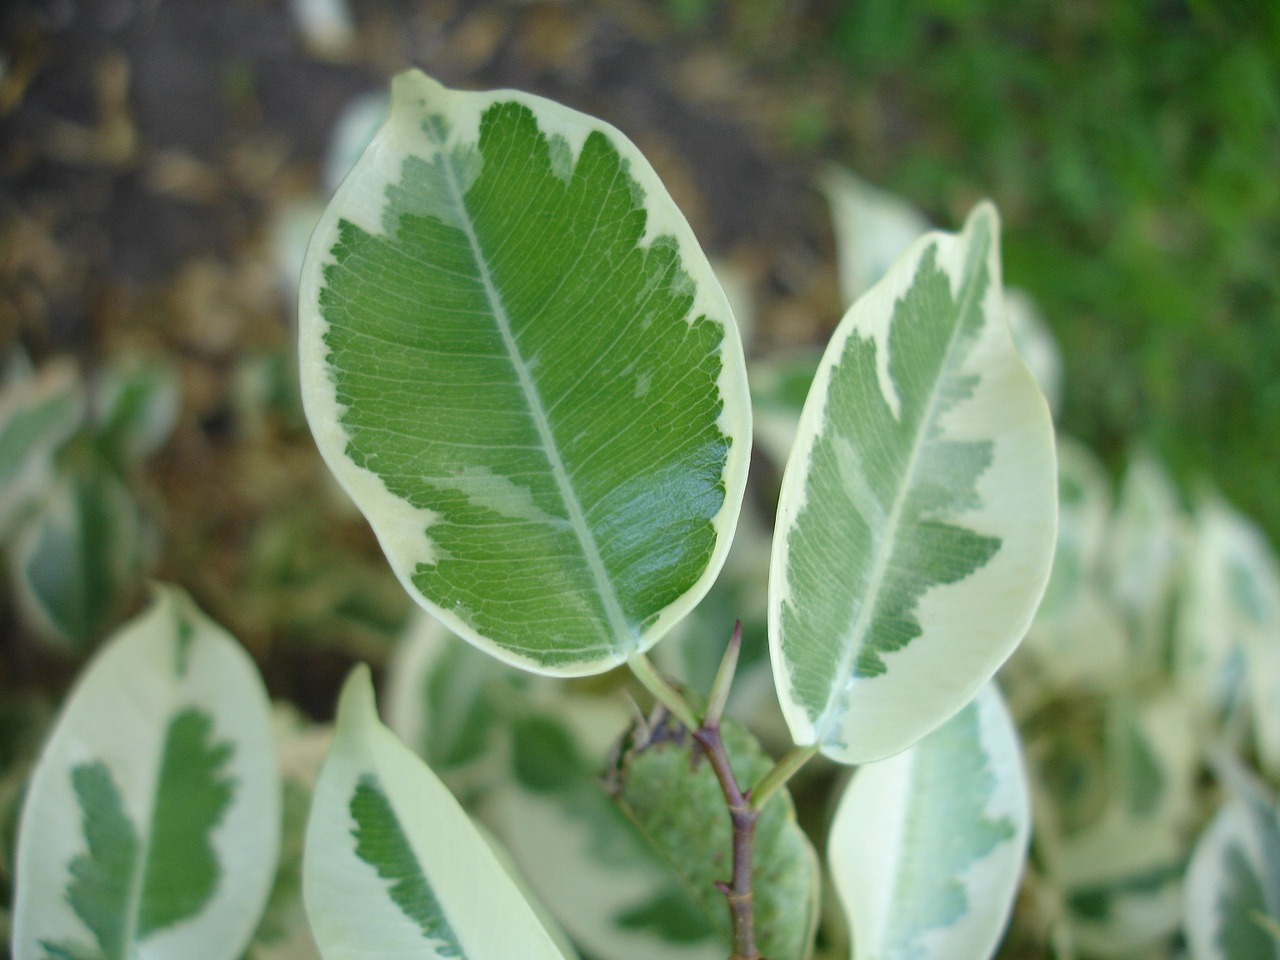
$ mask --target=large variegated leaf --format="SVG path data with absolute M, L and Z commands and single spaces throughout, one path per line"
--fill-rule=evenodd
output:
M 1185 896 L 1185 928 L 1193 960 L 1280 960 L 1280 818 L 1274 810 L 1262 808 L 1243 799 L 1229 803 L 1217 815 L 1200 839 L 1188 869 Z
M 182 957 L 186 960 L 232 960 L 244 949 L 266 901 L 275 869 L 280 836 L 280 778 L 272 743 L 269 705 L 257 669 L 240 647 L 177 590 L 162 588 L 152 609 L 123 628 L 90 665 L 69 700 L 42 755 L 25 801 L 17 860 L 18 883 L 13 944 L 15 960 L 62 960 L 92 956 L 106 960 L 141 960 L 146 957 Z
M 861 767 L 836 811 L 828 849 L 828 863 L 852 926 L 854 960 L 985 960 L 992 955 L 1003 934 L 1024 865 L 1030 822 L 1027 788 L 1016 730 L 995 686 L 987 686 L 967 708 L 913 747 L 893 757 Z
M 390 117 L 338 192 L 316 230 L 304 268 L 300 301 L 302 383 L 308 417 L 325 460 L 366 514 L 406 589 L 457 632 L 510 663 L 561 676 L 596 674 L 648 648 L 703 595 L 723 561 L 742 496 L 750 442 L 750 414 L 742 349 L 727 303 L 687 224 L 640 153 L 616 129 L 549 101 L 516 92 L 451 92 L 417 71 L 394 80 Z
M 833 760 L 860 762 L 885 757 L 910 745 L 958 711 L 994 673 L 1024 634 L 1044 590 L 1056 541 L 1056 475 L 1052 425 L 1045 400 L 1014 348 L 1002 314 L 996 213 L 985 205 L 974 212 L 961 235 L 929 234 L 910 247 L 885 278 L 847 312 L 828 347 L 808 398 L 782 487 L 771 567 L 770 636 L 779 695 L 797 744 L 817 744 Z
M 315 939 L 326 960 L 374 960 L 409 957 L 466 960 L 562 960 L 561 954 L 484 839 L 441 781 L 378 720 L 369 671 L 362 665 L 351 674 L 341 696 L 334 742 L 315 789 L 307 832 L 303 882 L 304 899 Z

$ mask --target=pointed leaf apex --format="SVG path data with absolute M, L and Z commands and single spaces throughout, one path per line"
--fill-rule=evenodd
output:
M 391 81 L 391 110 L 393 114 L 407 108 L 416 101 L 420 106 L 446 89 L 441 84 L 420 70 L 410 69 L 397 74 Z
M 990 230 L 993 236 L 997 236 L 1001 225 L 998 209 L 990 199 L 984 199 L 972 210 L 966 220 L 964 232 L 969 234 L 980 221 Z
M 739 619 L 735 624 L 730 640 L 713 684 L 705 715 L 704 725 L 710 727 L 718 726 L 730 693 L 740 654 L 742 643 L 742 624 Z
M 367 663 L 358 663 L 350 672 L 342 687 L 337 712 L 337 723 L 339 728 L 349 723 L 354 723 L 371 715 L 376 718 L 376 704 L 371 671 Z

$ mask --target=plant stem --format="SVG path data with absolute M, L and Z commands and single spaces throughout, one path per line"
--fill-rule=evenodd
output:
M 763 809 L 769 798 L 781 787 L 785 785 L 794 774 L 819 752 L 817 745 L 803 747 L 794 747 L 778 760 L 774 765 L 749 792 L 752 807 L 758 811 Z
M 732 878 L 729 883 L 716 883 L 727 899 L 731 917 L 733 952 L 729 960 L 763 960 L 754 942 L 754 910 L 752 878 L 755 829 L 760 814 L 740 788 L 731 768 L 718 723 L 702 725 L 693 732 L 694 739 L 699 743 L 712 766 L 726 799 L 732 826 Z
M 696 730 L 700 725 L 695 718 L 693 711 L 679 691 L 656 670 L 651 661 L 643 654 L 637 654 L 628 659 L 628 665 L 633 674 L 654 697 L 659 702 L 690 731 Z
M 716 884 L 726 898 L 730 912 L 733 950 L 730 960 L 763 960 L 755 944 L 754 927 L 753 864 L 756 826 L 765 803 L 809 760 L 819 751 L 817 746 L 793 748 L 774 765 L 754 787 L 744 792 L 734 775 L 721 733 L 720 721 L 736 668 L 742 641 L 741 623 L 737 623 L 712 688 L 704 719 L 698 722 L 683 695 L 656 670 L 642 653 L 627 660 L 632 672 L 660 703 L 689 730 L 711 765 L 726 801 L 732 828 L 732 876 L 730 881 Z
M 703 726 L 718 726 L 728 700 L 733 678 L 736 671 L 742 644 L 742 621 L 736 621 L 730 641 L 718 670 L 708 699 Z

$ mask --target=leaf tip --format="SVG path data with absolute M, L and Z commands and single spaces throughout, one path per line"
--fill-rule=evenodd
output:
M 367 663 L 362 662 L 353 667 L 343 685 L 339 698 L 337 714 L 337 724 L 339 728 L 363 719 L 372 714 L 376 716 L 375 700 L 371 670 Z
M 408 111 L 418 112 L 426 107 L 428 103 L 440 97 L 447 90 L 444 86 L 421 70 L 414 68 L 403 71 L 395 76 L 391 82 L 391 112 L 392 116 Z
M 989 199 L 982 199 L 972 210 L 966 220 L 964 230 L 965 234 L 976 234 L 980 231 L 991 237 L 998 237 L 1001 225 L 1000 217 L 994 202 Z

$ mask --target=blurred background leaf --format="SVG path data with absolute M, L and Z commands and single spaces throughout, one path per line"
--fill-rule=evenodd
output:
M 312 721 L 331 719 L 338 687 L 353 660 L 366 658 L 417 694 L 416 720 L 428 719 L 449 658 L 412 669 L 389 662 L 411 610 L 371 534 L 324 472 L 300 413 L 293 347 L 297 258 L 321 205 L 378 119 L 389 75 L 419 65 L 454 87 L 518 87 L 555 98 L 621 126 L 652 161 L 750 317 L 759 435 L 746 523 L 721 585 L 658 658 L 703 691 L 736 616 L 759 653 L 763 540 L 790 436 L 788 409 L 802 401 L 813 358 L 843 312 L 834 224 L 819 179 L 835 162 L 940 227 L 953 228 L 978 198 L 991 196 L 1003 214 L 1006 283 L 1022 289 L 1062 351 L 1060 430 L 1067 435 L 1063 494 L 1077 493 L 1058 553 L 1077 565 L 1055 576 L 1055 598 L 1002 682 L 1033 757 L 1046 758 L 1036 794 L 1063 836 L 1041 835 L 1002 957 L 1081 957 L 1128 937 L 1157 959 L 1181 948 L 1165 931 L 1195 838 L 1227 796 L 1206 760 L 1206 734 L 1275 781 L 1275 710 L 1280 644 L 1209 636 L 1232 554 L 1216 548 L 1212 489 L 1263 531 L 1243 557 L 1280 542 L 1280 270 L 1280 6 L 1219 0 L 1095 0 L 1083 3 L 981 0 L 293 0 L 11 0 L 0 7 L 0 522 L 6 568 L 0 600 L 0 849 L 7 860 L 11 820 L 41 733 L 85 652 L 140 601 L 144 575 L 179 582 L 256 657 L 272 693 Z M 76 644 L 53 643 L 22 594 L 17 536 L 60 492 L 95 486 L 121 526 L 139 547 Z M 483 798 L 514 741 L 506 680 L 477 674 L 469 687 L 481 719 L 453 771 L 461 789 Z M 1139 889 L 1082 891 L 1081 842 L 1124 827 L 1124 817 L 1149 829 L 1149 850 L 1114 849 L 1109 877 Z M 748 657 L 732 708 L 772 750 L 782 733 L 765 662 Z M 817 763 L 794 785 L 799 817 L 821 848 L 836 773 Z M 20 464 L 4 427 L 43 398 L 52 403 Z M 263 928 L 255 957 L 307 956 L 307 944 Z M 1226 686 L 1190 719 L 1167 699 L 1209 683 Z M 819 958 L 849 956 L 838 922 L 819 931 Z M 277 893 L 280 919 L 297 913 L 286 867 Z M 1160 724 L 1197 730 L 1190 760 Z M 1144 814 L 1118 805 L 1145 792 L 1160 801 Z M 1208 643 L 1213 676 L 1186 669 Z

